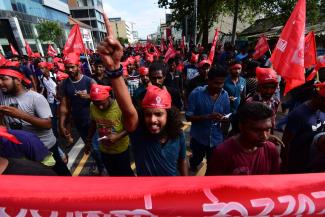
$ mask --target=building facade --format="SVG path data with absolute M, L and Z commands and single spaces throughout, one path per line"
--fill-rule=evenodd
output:
M 44 55 L 47 50 L 48 42 L 41 42 L 37 39 L 38 35 L 36 25 L 46 20 L 58 22 L 65 32 L 69 32 L 70 28 L 68 24 L 69 8 L 66 0 L 0 0 L 0 51 L 4 54 L 10 53 L 10 48 L 9 43 L 13 45 L 20 54 L 26 54 L 25 47 L 25 40 L 27 41 L 34 52 L 38 52 Z M 58 47 L 62 47 L 62 43 L 66 40 L 62 39 L 62 41 Z
M 107 35 L 106 32 L 103 15 L 103 7 L 102 0 L 68 0 L 68 3 L 72 17 L 77 20 L 90 26 L 91 26 L 91 30 L 93 39 L 95 44 L 95 46 Z

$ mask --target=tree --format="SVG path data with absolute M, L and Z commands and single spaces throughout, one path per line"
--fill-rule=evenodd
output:
M 37 25 L 36 28 L 38 32 L 38 39 L 43 42 L 48 41 L 54 42 L 60 39 L 63 35 L 63 31 L 59 23 L 51 21 L 46 21 Z
M 127 38 L 118 37 L 117 40 L 118 38 L 118 40 L 121 44 L 122 45 L 128 44 L 129 42 Z

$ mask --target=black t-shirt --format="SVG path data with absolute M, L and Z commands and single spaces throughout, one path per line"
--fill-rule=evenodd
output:
M 57 174 L 50 168 L 38 162 L 36 162 L 24 159 L 19 159 L 9 158 L 8 161 L 8 165 L 7 167 L 3 173 L 3 175 L 31 175 L 50 176 L 56 176 Z

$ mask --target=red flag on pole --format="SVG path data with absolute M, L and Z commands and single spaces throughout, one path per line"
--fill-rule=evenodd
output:
M 52 57 L 56 56 L 57 55 L 57 51 L 52 47 L 53 46 L 49 44 L 48 47 L 48 49 L 47 54 Z
M 255 51 L 253 55 L 253 59 L 257 60 L 258 59 L 261 57 L 270 49 L 268 44 L 267 39 L 263 34 L 259 39 L 255 47 Z
M 319 69 L 325 67 L 325 55 L 318 60 L 316 65 L 314 69 L 310 75 L 306 78 L 306 81 L 310 81 L 311 80 L 316 76 Z
M 13 55 L 19 55 L 19 54 L 15 49 L 11 43 L 9 44 L 10 46 L 10 48 Z
M 174 50 L 174 48 L 169 46 L 169 47 L 165 55 L 165 60 L 164 58 L 165 63 L 167 63 L 169 59 L 175 57 L 175 56 L 177 52 L 178 51 Z
M 161 39 L 161 43 L 160 48 L 161 52 L 163 52 L 167 50 L 164 40 L 163 36 Z
M 181 45 L 182 46 L 180 46 L 183 51 L 185 50 L 185 36 L 182 36 Z
M 5 57 L 0 53 L 0 66 L 4 65 L 7 61 Z
M 304 64 L 305 68 L 308 68 L 317 64 L 316 47 L 315 37 L 314 32 L 309 32 L 305 38 L 305 45 L 304 60 Z
M 215 48 L 217 43 L 218 35 L 218 29 L 215 29 L 215 33 L 211 49 L 209 54 L 208 59 L 211 64 L 213 63 L 215 52 Z
M 30 46 L 26 40 L 25 41 L 25 47 L 27 54 L 29 57 L 33 57 L 33 52 Z
M 171 36 L 168 37 L 169 41 L 168 50 L 170 48 L 174 49 L 173 44 L 173 40 Z
M 292 89 L 305 83 L 305 79 L 304 74 L 305 74 L 304 61 L 305 35 L 304 36 L 306 17 L 306 0 L 299 0 L 295 7 L 281 34 L 275 49 L 271 57 L 271 61 L 275 70 L 285 79 L 286 85 L 284 94 L 288 93 Z
M 85 52 L 85 47 L 82 38 L 79 26 L 78 24 L 75 24 L 72 28 L 69 35 L 65 45 L 64 47 L 63 54 L 66 55 L 69 53 L 76 53 L 80 54 Z

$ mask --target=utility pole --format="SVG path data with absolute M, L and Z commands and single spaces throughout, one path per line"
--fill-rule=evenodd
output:
M 239 0 L 235 0 L 234 16 L 233 22 L 232 37 L 231 42 L 234 46 L 235 45 L 236 35 L 237 22 L 238 18 L 239 4 Z
M 198 13 L 197 9 L 198 5 L 198 1 L 196 0 L 194 0 L 194 5 L 195 15 L 195 19 L 194 34 L 194 43 L 196 46 L 197 42 L 197 19 Z

